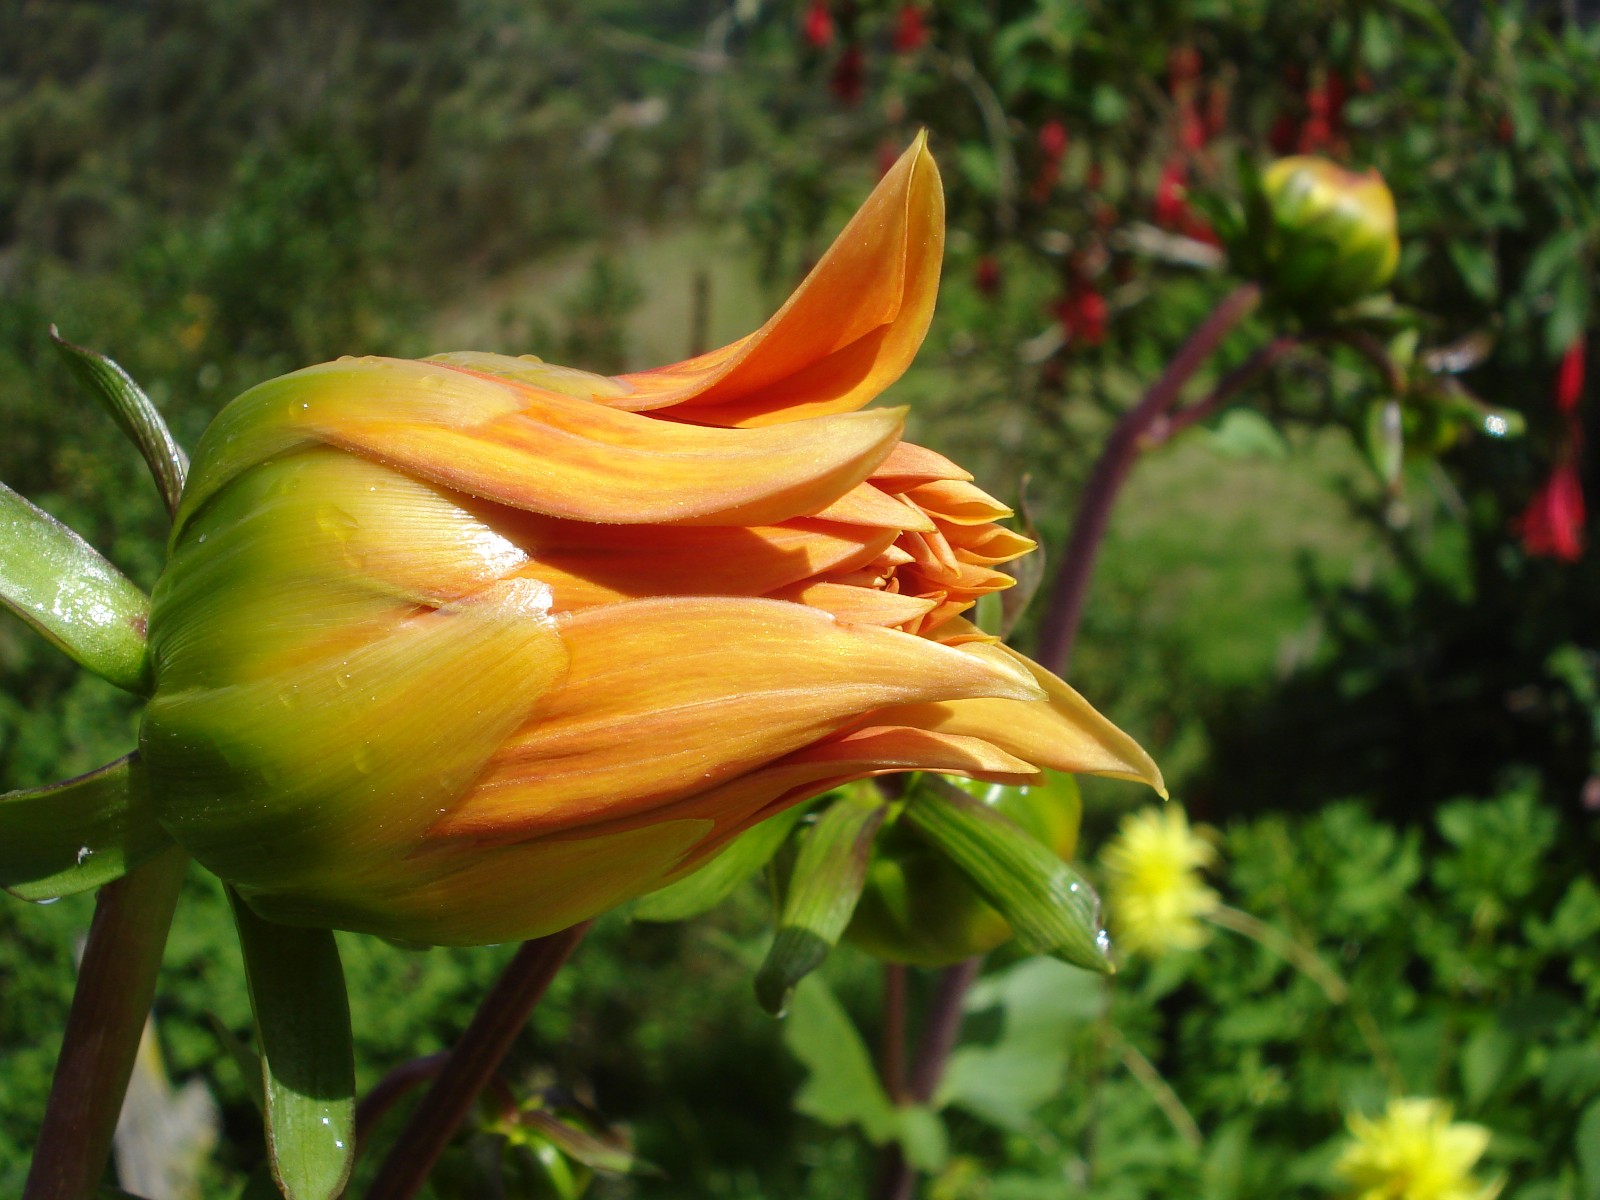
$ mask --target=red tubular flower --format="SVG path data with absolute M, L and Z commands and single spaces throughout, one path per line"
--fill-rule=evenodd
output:
M 924 14 L 920 4 L 909 2 L 901 5 L 897 15 L 892 44 L 895 51 L 901 54 L 910 54 L 921 48 L 927 41 L 927 32 Z
M 1556 558 L 1570 563 L 1582 557 L 1586 510 L 1575 454 L 1569 453 L 1563 456 L 1517 522 L 1525 551 L 1530 555 Z
M 1577 412 L 1584 388 L 1586 339 L 1581 332 L 1572 342 L 1562 357 L 1558 371 L 1554 396 L 1557 410 L 1565 415 Z
M 1109 318 L 1109 307 L 1103 295 L 1088 282 L 1075 283 L 1067 296 L 1057 304 L 1056 310 L 1063 332 L 1072 340 L 1091 346 L 1097 346 L 1103 343 L 1106 337 Z
M 835 26 L 827 0 L 812 0 L 805 14 L 803 22 L 803 31 L 806 41 L 814 48 L 819 50 L 824 49 L 831 45 L 835 36 Z

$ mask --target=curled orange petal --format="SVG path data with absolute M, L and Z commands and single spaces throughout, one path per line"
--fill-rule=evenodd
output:
M 708 424 L 754 426 L 858 409 L 878 395 L 905 372 L 927 332 L 936 295 L 944 240 L 944 203 L 937 169 L 921 134 L 888 173 L 786 304 L 760 330 L 720 350 L 674 366 L 617 377 L 632 394 L 603 402 L 641 412 L 675 405 L 685 418 Z

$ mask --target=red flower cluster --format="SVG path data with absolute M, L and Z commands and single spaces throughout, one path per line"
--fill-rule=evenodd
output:
M 1583 440 L 1582 423 L 1578 413 L 1584 385 L 1586 338 L 1581 334 L 1570 344 L 1559 365 L 1554 392 L 1555 405 L 1565 424 L 1565 435 L 1555 466 L 1516 524 L 1527 554 L 1573 562 L 1582 557 L 1586 510 L 1578 464 Z
M 803 33 L 806 41 L 815 49 L 825 49 L 833 43 L 835 36 L 835 26 L 827 0 L 812 0 L 803 18 Z
M 1345 144 L 1345 107 L 1350 91 L 1349 81 L 1339 68 L 1329 67 L 1314 71 L 1303 95 L 1303 108 L 1298 112 L 1284 111 L 1276 120 L 1269 134 L 1269 142 L 1276 153 L 1305 155 L 1326 154 L 1339 155 Z M 1299 88 L 1306 76 L 1300 67 L 1291 67 L 1285 74 L 1292 87 Z M 1358 72 L 1356 83 L 1359 90 L 1368 90 L 1371 82 Z
M 1158 180 L 1152 208 L 1152 218 L 1157 226 L 1212 245 L 1219 243 L 1208 222 L 1189 204 L 1188 193 L 1192 162 L 1203 154 L 1209 141 L 1219 133 L 1225 121 L 1227 96 L 1224 88 L 1214 87 L 1208 104 L 1202 109 L 1201 97 L 1202 60 L 1197 50 L 1190 46 L 1178 46 L 1169 57 L 1169 93 L 1173 102 L 1176 125 L 1175 150 L 1163 166 Z

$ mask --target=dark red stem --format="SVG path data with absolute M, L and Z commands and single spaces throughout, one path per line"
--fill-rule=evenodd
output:
M 1143 398 L 1118 421 L 1091 472 L 1062 562 L 1050 592 L 1050 602 L 1042 622 L 1035 660 L 1058 675 L 1066 669 L 1080 624 L 1089 584 L 1114 504 L 1153 425 L 1176 405 L 1184 387 L 1228 335 L 1261 301 L 1260 285 L 1246 283 L 1224 298 L 1187 340 Z
M 981 968 L 982 957 L 974 957 L 950 967 L 940 973 L 919 1037 L 904 1103 L 925 1104 L 932 1100 L 958 1038 L 964 1013 L 964 997 Z M 880 1158 L 877 1177 L 872 1194 L 875 1200 L 910 1200 L 915 1184 L 916 1173 L 907 1162 L 898 1143 L 892 1142 L 885 1146 Z
M 1245 386 L 1267 370 L 1288 353 L 1300 345 L 1300 339 L 1291 335 L 1281 335 L 1260 348 L 1241 364 L 1226 374 L 1202 400 L 1184 407 L 1154 423 L 1144 444 L 1147 448 L 1167 441 L 1212 416 L 1230 403 Z
M 885 1090 L 891 1101 L 898 1104 L 904 1099 L 906 1088 L 905 1044 L 907 1005 L 907 969 L 903 964 L 889 963 L 884 967 L 883 1027 L 880 1070 Z
M 189 857 L 175 846 L 101 889 L 80 966 L 62 1045 L 24 1193 L 24 1200 L 87 1200 L 97 1194 L 108 1162 L 113 1136 L 155 989 L 158 970 Z
M 493 1076 L 549 984 L 587 932 L 589 921 L 566 930 L 523 944 L 483 1002 L 388 1155 L 367 1194 L 369 1200 L 410 1200 L 420 1191 L 428 1175 L 482 1091 Z

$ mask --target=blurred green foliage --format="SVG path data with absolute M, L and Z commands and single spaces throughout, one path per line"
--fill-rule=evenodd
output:
M 691 277 L 712 271 L 712 340 L 742 334 L 811 260 L 873 179 L 873 161 L 926 124 L 949 191 L 951 232 L 940 314 L 923 358 L 900 386 L 921 439 L 952 453 L 1003 496 L 1029 475 L 1030 507 L 1052 549 L 1061 543 L 1096 445 L 1226 286 L 1200 233 L 1211 203 L 1235 196 L 1237 155 L 1310 148 L 1382 170 L 1398 197 L 1404 249 L 1396 297 L 1427 316 L 1421 346 L 1450 348 L 1474 392 L 1526 414 L 1533 436 L 1518 446 L 1467 437 L 1426 407 L 1405 412 L 1410 458 L 1397 481 L 1369 462 L 1368 411 L 1382 396 L 1355 350 L 1335 345 L 1283 363 L 1229 416 L 1147 458 L 1126 495 L 1103 554 L 1073 681 L 1153 750 L 1194 812 L 1226 824 L 1228 900 L 1320 949 L 1382 1032 L 1407 1089 L 1446 1096 L 1496 1133 L 1490 1165 L 1511 1172 L 1510 1200 L 1598 1195 L 1600 903 L 1592 870 L 1600 720 L 1595 562 L 1553 563 L 1523 553 L 1513 523 L 1565 436 L 1550 396 L 1558 359 L 1593 319 L 1600 218 L 1600 26 L 1553 4 L 994 1 L 929 0 L 920 44 L 897 48 L 898 2 L 839 2 L 830 43 L 807 40 L 802 3 L 578 3 L 16 2 L 0 17 L 0 478 L 67 521 L 147 588 L 162 563 L 163 511 L 137 460 L 49 351 L 47 327 L 118 358 L 148 389 L 186 445 L 230 396 L 264 377 L 339 353 L 428 353 L 462 329 L 487 331 L 477 349 L 538 353 L 598 370 L 641 365 L 641 346 L 692 349 Z M 972 994 L 970 1028 L 934 1117 L 911 1118 L 936 1200 L 1199 1195 L 1211 1200 L 1325 1193 L 1344 1110 L 1375 1105 L 1388 1085 L 1350 1015 L 1254 943 L 1222 933 L 1205 949 L 1101 985 L 1048 964 L 1000 962 Z M 749 997 L 768 905 L 748 889 L 702 924 L 651 926 L 609 917 L 556 984 L 507 1072 L 519 1091 L 558 1086 L 622 1125 L 663 1176 L 597 1180 L 591 1195 L 769 1200 L 861 1194 L 873 1151 L 818 1120 L 851 1121 L 812 1080 L 805 1117 L 791 1103 L 822 1055 L 797 1023 L 783 1037 Z M 206 1015 L 244 1035 L 249 1009 L 221 893 L 199 874 L 190 883 L 167 957 L 156 1015 L 172 1075 L 203 1077 L 223 1105 L 224 1135 L 203 1194 L 224 1196 L 261 1163 L 259 1120 Z M 0 1193 L 16 1194 L 55 1056 L 88 899 L 0 907 Z M 0 621 L 0 786 L 28 786 L 95 767 L 133 744 L 133 702 Z M 507 951 L 411 951 L 345 937 L 361 1084 L 455 1036 Z M 880 1017 L 874 964 L 847 949 L 830 959 L 825 983 L 870 1046 Z M 1270 311 L 1240 330 L 1202 386 L 1282 325 Z M 1087 789 L 1092 834 L 1132 795 L 1109 786 Z M 1173 1124 L 1174 1098 L 1199 1126 L 1198 1148 Z M 1102 336 L 1086 320 L 1089 293 L 1106 302 Z M 840 72 L 857 49 L 862 98 Z M 1184 117 L 1209 121 L 1197 148 Z M 1188 193 L 1163 186 L 1176 163 Z

